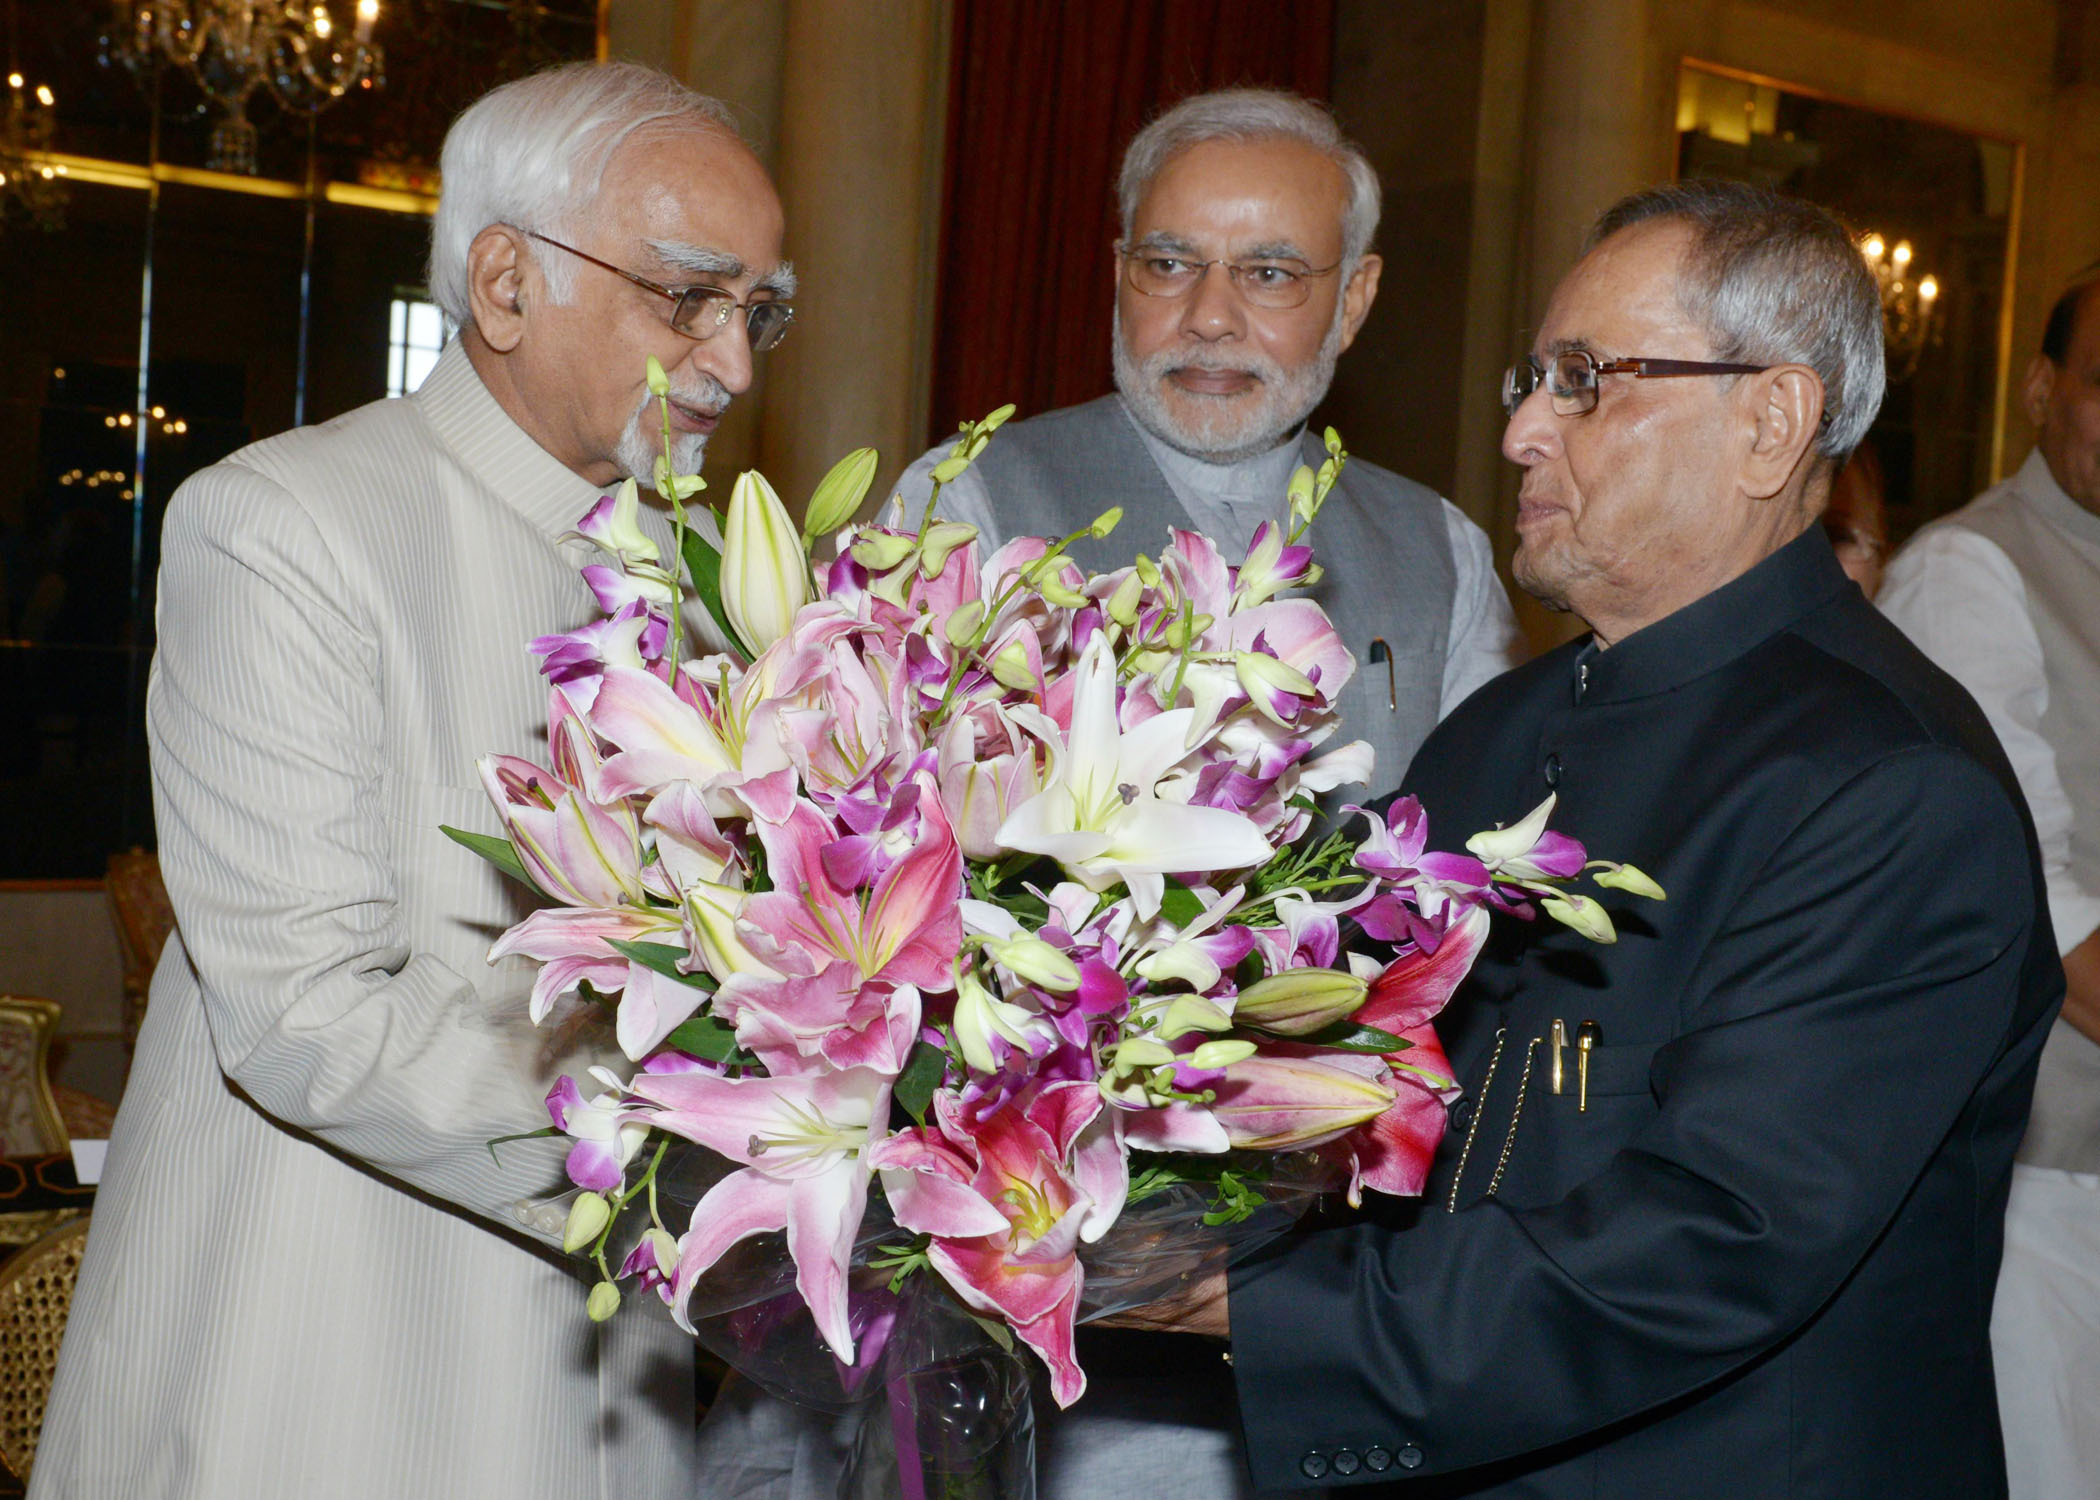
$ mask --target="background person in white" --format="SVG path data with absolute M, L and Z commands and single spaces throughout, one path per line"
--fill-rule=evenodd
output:
M 680 468 L 693 469 L 719 412 L 752 378 L 746 314 L 673 328 L 674 302 L 535 235 L 676 289 L 704 283 L 745 302 L 789 293 L 777 196 L 719 105 L 646 68 L 578 66 L 496 90 L 462 116 L 447 139 L 432 264 L 434 293 L 463 329 L 418 393 L 253 445 L 186 483 L 168 511 L 149 720 L 160 849 L 179 929 L 158 972 L 114 1139 L 33 1478 L 38 1499 L 553 1497 L 686 1497 L 692 1428 L 691 1343 L 661 1319 L 585 1320 L 580 1282 L 554 1249 L 561 1226 L 520 1206 L 562 1184 L 557 1141 L 514 1142 L 491 1161 L 491 1138 L 545 1125 L 544 1091 L 611 1050 L 597 1027 L 533 1028 L 524 1012 L 529 973 L 486 966 L 488 942 L 519 914 L 517 892 L 438 830 L 495 825 L 473 764 L 486 751 L 542 758 L 547 696 L 525 642 L 595 614 L 578 569 L 592 549 L 562 539 L 605 488 L 654 457 L 645 357 L 671 372 Z
M 2022 391 L 2038 433 L 2036 448 L 2015 476 L 1918 534 L 1890 566 L 1879 604 L 1934 661 L 1960 680 L 1984 709 L 2020 780 L 2040 839 L 2050 912 L 2063 956 L 2068 993 L 2040 1064 L 2030 1125 L 2015 1169 L 1992 1333 L 2011 1493 L 2018 1500 L 2100 1494 L 2100 275 L 2089 275 L 2058 299 Z
M 1299 438 L 1374 303 L 1383 261 L 1371 249 L 1381 210 L 1377 173 L 1323 107 L 1281 91 L 1246 89 L 1195 95 L 1170 109 L 1131 140 L 1118 181 L 1122 226 L 1112 347 L 1116 396 L 1003 428 L 982 462 L 942 489 L 941 514 L 980 527 L 982 554 L 1015 534 L 1060 531 L 1066 504 L 1089 518 L 1112 503 L 1126 504 L 1126 519 L 1106 549 L 1157 554 L 1165 539 L 1127 490 L 1156 470 L 1180 510 L 1171 521 L 1204 531 L 1236 563 L 1262 520 L 1282 519 L 1289 474 L 1309 456 Z M 1443 652 L 1415 689 L 1426 698 L 1402 735 L 1381 744 L 1388 675 L 1367 649 L 1375 637 L 1401 657 L 1423 646 L 1402 597 L 1442 588 L 1429 578 L 1410 578 L 1394 546 L 1343 546 L 1340 507 L 1313 528 L 1316 557 L 1333 584 L 1361 596 L 1384 584 L 1386 609 L 1324 598 L 1357 659 L 1365 695 L 1346 732 L 1374 740 L 1380 789 L 1396 784 L 1422 733 L 1475 689 L 1519 660 L 1519 634 L 1485 534 L 1447 500 L 1356 457 L 1345 475 L 1390 530 L 1424 526 L 1449 559 L 1449 588 L 1433 624 Z M 1250 302 L 1251 281 L 1277 275 L 1271 267 L 1310 270 L 1299 305 L 1275 308 Z M 923 504 L 946 442 L 916 460 L 899 483 L 910 516 Z M 1001 464 L 1038 429 L 1046 438 L 1046 465 L 1002 481 Z M 1127 435 L 1130 473 L 1098 471 L 1098 442 Z

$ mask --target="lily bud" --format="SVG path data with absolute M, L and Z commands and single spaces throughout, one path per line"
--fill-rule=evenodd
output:
M 1143 581 L 1133 570 L 1123 578 L 1106 602 L 1105 611 L 1110 618 L 1127 630 L 1135 625 L 1144 588 Z
M 1629 864 L 1618 864 L 1598 872 L 1593 879 L 1600 886 L 1624 890 L 1647 899 L 1661 901 L 1666 899 L 1664 889 L 1644 872 Z
M 1134 566 L 1137 574 L 1146 588 L 1156 588 L 1160 583 L 1162 575 L 1156 563 L 1145 554 L 1139 553 L 1134 560 Z
M 1089 533 L 1096 539 L 1103 539 L 1112 533 L 1119 524 L 1124 514 L 1123 508 L 1117 505 L 1102 513 L 1090 524 Z
M 995 680 L 1012 690 L 1027 692 L 1036 690 L 1038 683 L 1031 669 L 1028 654 L 1018 639 L 1011 641 L 991 659 L 988 665 Z
M 872 483 L 878 460 L 877 449 L 862 446 L 840 459 L 816 486 L 806 510 L 805 535 L 809 537 L 828 535 L 845 525 L 858 511 Z
M 1122 1073 L 1173 1065 L 1178 1061 L 1177 1055 L 1162 1043 L 1145 1038 L 1133 1038 L 1119 1043 L 1113 1051 L 1111 1064 L 1115 1071 Z
M 1592 898 L 1578 893 L 1563 893 L 1542 898 L 1541 907 L 1549 915 L 1593 941 L 1605 944 L 1615 943 L 1617 934 L 1609 915 L 1601 905 Z
M 1170 1041 L 1194 1031 L 1217 1033 L 1230 1030 L 1233 1019 L 1211 1001 L 1199 995 L 1181 995 L 1169 1004 L 1157 1028 L 1157 1033 L 1162 1039 Z M 1224 1064 L 1199 1064 L 1199 1066 L 1220 1066 Z
M 1331 457 L 1338 458 L 1342 456 L 1344 451 L 1342 438 L 1336 429 L 1331 425 L 1324 429 L 1323 439 L 1325 450 Z
M 587 1299 L 586 1312 L 592 1322 L 605 1322 L 617 1312 L 621 1301 L 621 1293 L 617 1284 L 611 1281 L 601 1281 L 594 1286 Z
M 1188 1057 L 1189 1064 L 1200 1069 L 1227 1068 L 1255 1056 L 1257 1049 L 1254 1043 L 1241 1039 L 1222 1039 L 1201 1043 Z
M 949 615 L 942 628 L 944 637 L 952 646 L 965 647 L 975 644 L 981 631 L 986 613 L 986 606 L 982 600 L 970 600 L 959 606 Z
M 657 357 L 652 354 L 646 357 L 646 375 L 647 387 L 651 394 L 661 398 L 669 395 L 670 383 L 666 372 Z
M 884 531 L 862 530 L 848 549 L 853 559 L 872 574 L 885 573 L 905 562 L 913 553 L 916 543 L 912 537 Z
M 1363 1005 L 1369 988 L 1364 977 L 1323 968 L 1297 968 L 1261 979 L 1241 991 L 1233 1011 L 1236 1022 L 1280 1036 L 1306 1036 L 1350 1017 Z
M 596 1239 L 611 1220 L 611 1208 L 605 1197 L 598 1192 L 583 1192 L 575 1199 L 567 1216 L 562 1241 L 564 1252 L 573 1254 Z
M 1067 955 L 1040 937 L 1024 933 L 1009 939 L 987 943 L 986 950 L 995 960 L 1028 982 L 1058 993 L 1072 993 L 1080 987 L 1081 977 L 1078 967 Z
M 933 482 L 944 485 L 950 483 L 966 471 L 970 463 L 970 457 L 957 454 L 942 460 L 931 472 L 931 478 Z
M 730 624 L 754 651 L 762 651 L 787 634 L 800 608 L 810 600 L 811 588 L 807 560 L 796 530 L 777 494 L 761 475 L 747 470 L 736 482 L 728 508 L 721 568 L 721 599 Z
M 1307 1058 L 1258 1056 L 1230 1065 L 1212 1111 L 1235 1147 L 1272 1151 L 1293 1149 L 1323 1143 L 1383 1113 L 1395 1100 L 1394 1090 L 1374 1078 Z

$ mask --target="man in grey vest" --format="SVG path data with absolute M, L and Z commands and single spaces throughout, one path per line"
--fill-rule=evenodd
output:
M 1966 686 L 1987 714 L 2019 777 L 2040 839 L 2049 906 L 2068 979 L 2066 1001 L 2041 1059 L 2029 1128 L 2014 1172 L 1992 1333 L 2013 1500 L 2100 1492 L 2100 1202 L 2100 273 L 2095 267 L 2058 299 L 2025 382 L 2023 399 L 2039 434 L 2036 448 L 2016 475 L 1917 536 L 1890 567 L 1881 606 L 1925 652 Z
M 979 526 L 985 549 L 1015 535 L 1072 533 L 1114 503 L 1126 512 L 1114 536 L 1071 549 L 1090 570 L 1124 566 L 1137 551 L 1157 556 L 1171 527 L 1195 527 L 1236 562 L 1263 520 L 1284 520 L 1286 482 L 1298 463 L 1318 465 L 1326 453 L 1305 425 L 1374 302 L 1382 261 L 1370 251 L 1381 197 L 1376 172 L 1324 108 L 1282 91 L 1239 89 L 1192 96 L 1135 136 L 1122 163 L 1113 362 L 1117 394 L 1005 426 L 975 466 L 941 492 L 940 514 Z M 1359 672 L 1341 698 L 1345 737 L 1366 739 L 1377 752 L 1374 793 L 1396 785 L 1419 744 L 1444 713 L 1516 660 L 1517 630 L 1484 534 L 1455 507 L 1423 486 L 1353 458 L 1310 535 L 1325 576 L 1313 591 L 1358 659 Z M 899 484 L 911 515 L 923 504 L 946 444 L 918 459 Z

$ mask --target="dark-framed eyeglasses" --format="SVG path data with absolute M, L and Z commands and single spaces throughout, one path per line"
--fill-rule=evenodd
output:
M 1125 282 L 1134 291 L 1153 298 L 1178 299 L 1191 295 L 1213 266 L 1223 267 L 1241 297 L 1252 306 L 1281 311 L 1303 305 L 1309 299 L 1315 282 L 1338 271 L 1341 261 L 1321 269 L 1290 257 L 1265 257 L 1242 260 L 1219 259 L 1197 260 L 1158 246 L 1118 244 L 1113 248 L 1123 264 Z
M 1543 364 L 1530 355 L 1510 367 L 1503 376 L 1502 401 L 1506 414 L 1513 416 L 1520 405 L 1544 382 L 1556 415 L 1575 416 L 1591 413 L 1598 404 L 1599 377 L 1608 374 L 1630 374 L 1638 378 L 1728 375 L 1761 373 L 1771 366 L 1633 357 L 1602 361 L 1586 350 L 1577 349 L 1554 355 Z
M 778 346 L 794 318 L 793 305 L 764 293 L 741 302 L 725 289 L 708 285 L 674 288 L 656 282 L 535 231 L 525 231 L 532 238 L 562 250 L 671 301 L 669 324 L 674 331 L 699 342 L 710 339 L 727 326 L 735 311 L 743 309 L 750 348 L 756 354 Z

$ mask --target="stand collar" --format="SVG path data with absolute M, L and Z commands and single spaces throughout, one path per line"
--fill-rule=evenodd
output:
M 1728 665 L 1852 587 L 1818 525 L 1812 527 L 1734 580 L 1602 651 L 1592 641 L 1577 656 L 1577 697 L 1584 705 L 1628 700 L 1672 690 Z
M 547 452 L 507 414 L 479 378 L 459 338 L 453 338 L 412 398 L 439 438 L 474 476 L 552 541 L 571 531 L 600 496 L 600 491 Z

